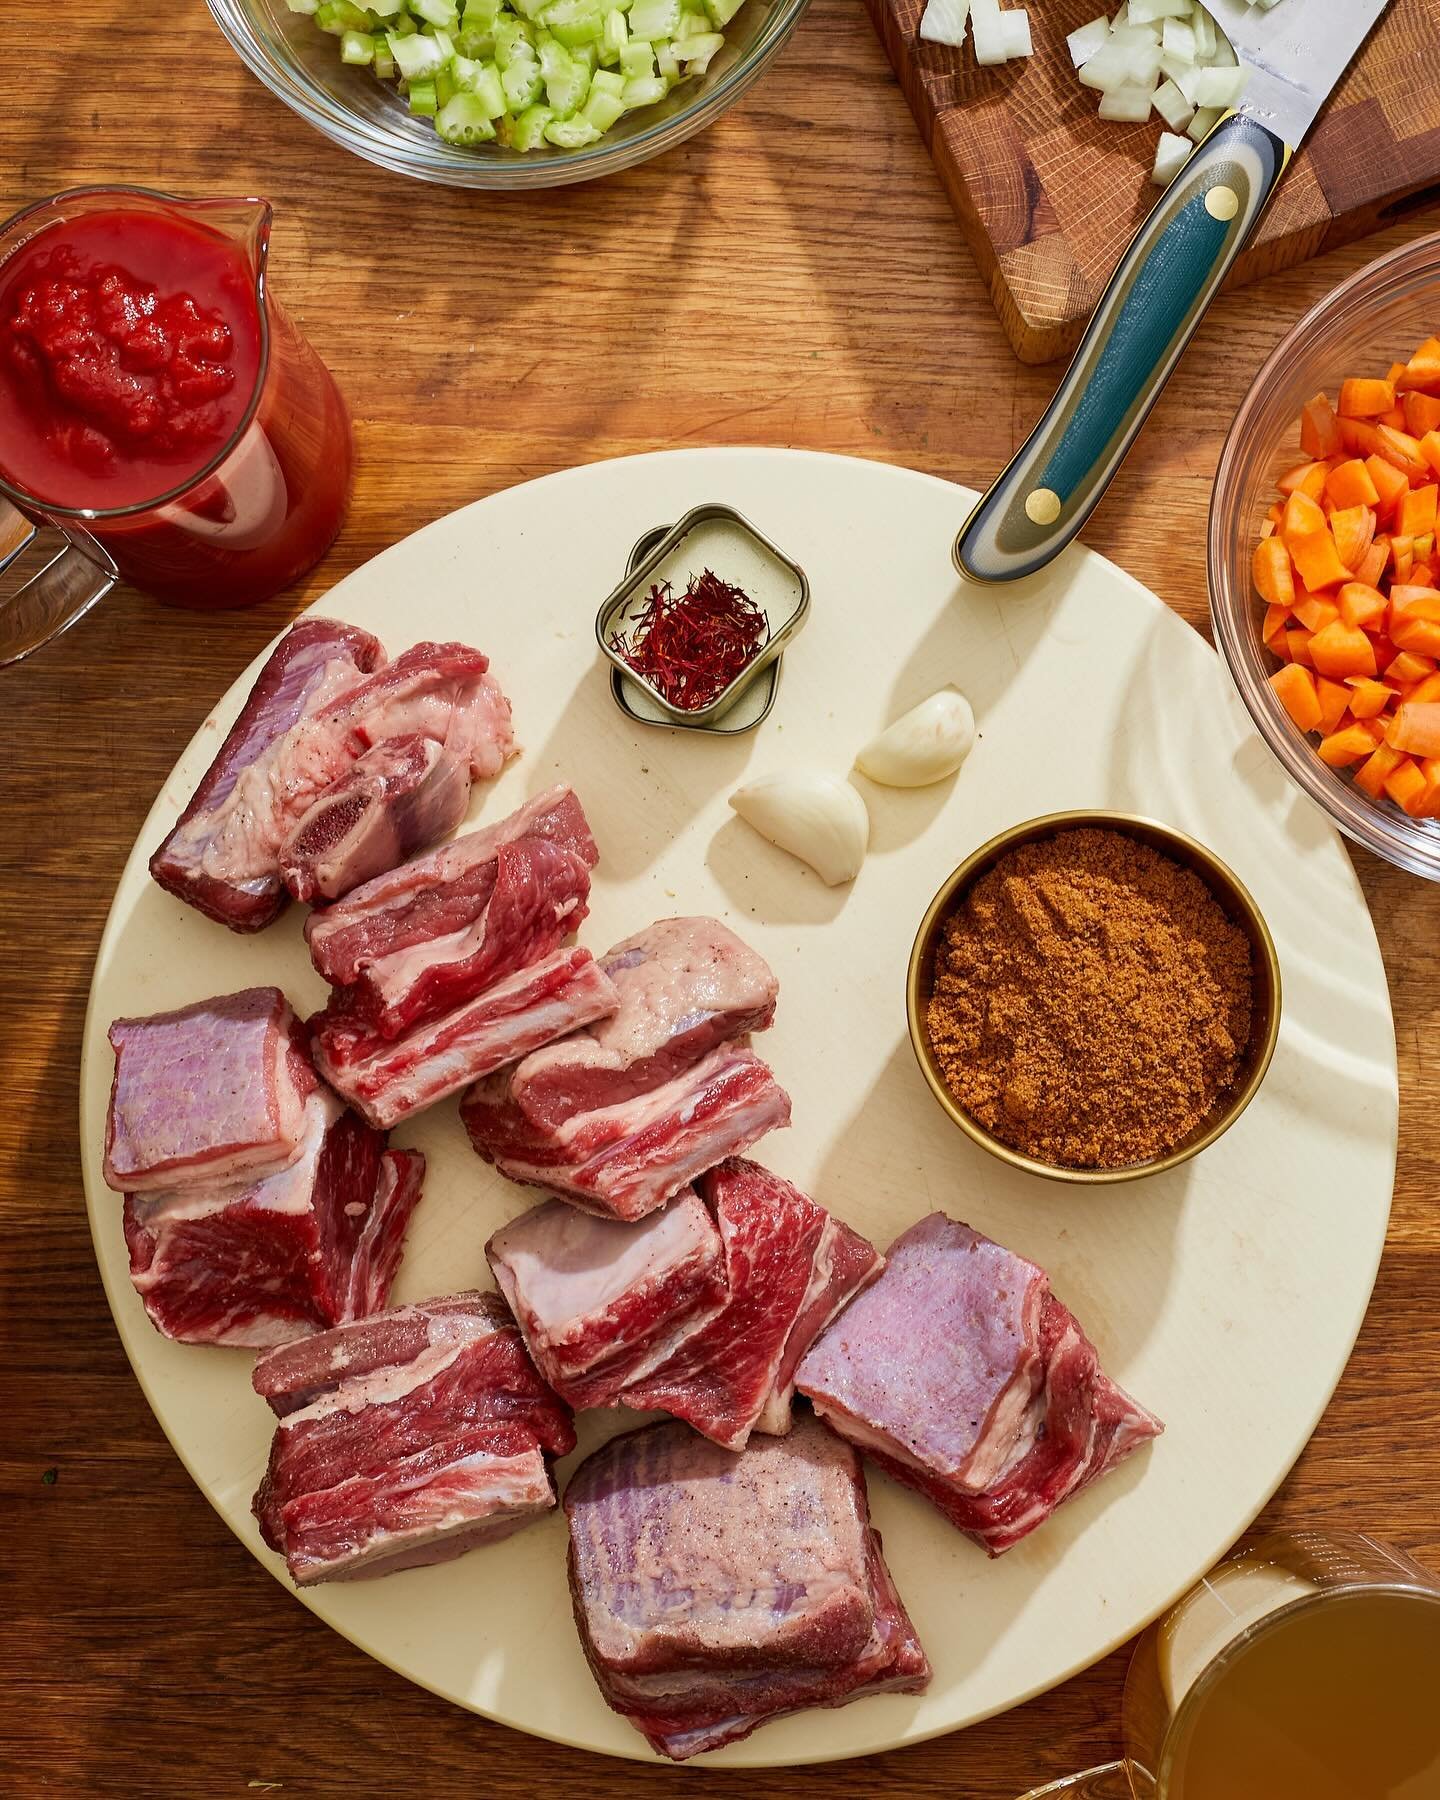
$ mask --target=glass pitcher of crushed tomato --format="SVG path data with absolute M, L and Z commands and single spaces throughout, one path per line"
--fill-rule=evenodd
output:
M 274 299 L 266 274 L 272 210 L 262 199 L 185 200 L 129 186 L 73 189 L 20 211 L 0 228 L 0 665 L 16 660 L 74 622 L 121 578 L 167 604 L 200 609 L 241 607 L 260 601 L 297 580 L 321 557 L 337 533 L 350 495 L 353 450 L 349 416 L 332 376 Z

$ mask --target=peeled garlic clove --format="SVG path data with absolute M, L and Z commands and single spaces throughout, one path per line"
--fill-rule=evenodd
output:
M 876 782 L 895 787 L 919 787 L 941 780 L 957 770 L 973 746 L 975 735 L 974 713 L 967 699 L 955 689 L 948 687 L 937 692 L 900 717 L 863 747 L 856 758 L 856 767 Z
M 741 818 L 767 840 L 811 866 L 827 885 L 834 886 L 850 881 L 860 869 L 869 841 L 869 816 L 862 796 L 845 778 L 819 771 L 793 771 L 765 776 L 742 787 L 730 796 L 729 804 Z

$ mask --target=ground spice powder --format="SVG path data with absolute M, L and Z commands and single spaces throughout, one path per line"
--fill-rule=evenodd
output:
M 930 1041 L 947 1086 L 965 1108 L 1001 1141 L 1038 1160 L 1061 1166 L 1112 1168 L 1160 1156 L 1180 1143 L 1211 1111 L 1236 1077 L 1250 1031 L 1252 983 L 1250 942 L 1195 873 L 1123 832 L 1077 828 L 1013 849 L 971 887 L 947 922 L 936 954 L 927 1018 Z

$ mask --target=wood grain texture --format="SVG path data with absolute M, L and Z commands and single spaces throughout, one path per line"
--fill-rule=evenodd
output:
M 1078 84 L 1064 38 L 1099 12 L 1098 0 L 1031 0 L 1032 59 L 980 69 L 969 45 L 962 51 L 918 40 L 924 0 L 865 0 L 1017 355 L 1039 364 L 1072 351 L 1102 289 L 1156 194 L 1148 179 L 1162 124 L 1123 125 L 1097 118 L 1097 95 Z M 1229 279 L 1238 286 L 1376 230 L 1425 198 L 1440 180 L 1440 0 L 1394 0 L 1332 96 Z
M 495 1728 L 412 1687 L 328 1632 L 236 1545 L 159 1432 L 120 1350 L 94 1267 L 76 1163 L 77 1063 L 88 979 L 111 891 L 154 792 L 214 699 L 285 619 L 383 546 L 472 498 L 576 462 L 687 443 L 777 443 L 887 458 L 983 487 L 1049 397 L 1052 377 L 1016 365 L 875 40 L 858 8 L 819 0 L 769 75 L 731 116 L 669 158 L 599 187 L 501 201 L 401 183 L 333 149 L 266 96 L 235 61 L 200 6 L 133 0 L 117 65 L 114 10 L 100 0 L 10 0 L 0 34 L 27 54 L 0 59 L 0 201 L 8 208 L 69 183 L 125 178 L 190 192 L 258 190 L 277 203 L 274 280 L 352 401 L 361 469 L 352 514 L 330 555 L 302 588 L 250 612 L 210 617 L 161 610 L 124 589 L 39 657 L 0 678 L 0 950 L 7 988 L 0 1032 L 7 1086 L 0 1122 L 0 1590 L 0 1793 L 76 1800 L 423 1795 L 441 1800 L 518 1791 L 530 1800 L 678 1800 L 699 1782 L 714 1800 L 780 1800 L 824 1790 L 876 1800 L 999 1800 L 1113 1754 L 1123 1655 L 1003 1718 L 902 1753 L 814 1772 L 730 1775 L 606 1763 Z M 1339 1393 L 1267 1519 L 1280 1524 L 1363 1525 L 1439 1564 L 1440 1214 L 1440 1006 L 1431 966 L 1440 891 L 1357 856 L 1390 968 L 1401 1059 L 1402 1147 L 1391 1237 L 1369 1318 Z M 1371 254 L 1440 223 L 1434 211 L 1385 236 L 1221 298 L 1086 536 L 1204 629 L 1203 524 L 1220 439 L 1253 371 L 1296 316 Z M 480 593 L 475 638 L 523 627 L 525 595 Z

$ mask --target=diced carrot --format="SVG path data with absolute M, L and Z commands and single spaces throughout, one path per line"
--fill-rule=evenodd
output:
M 1413 685 L 1436 671 L 1436 662 L 1434 658 L 1420 652 L 1402 650 L 1396 654 L 1385 669 L 1386 679 L 1400 685 Z
M 1400 535 L 1411 535 L 1418 538 L 1427 533 L 1431 535 L 1431 548 L 1436 520 L 1436 503 L 1440 488 L 1432 482 L 1413 489 L 1401 498 L 1398 511 L 1397 528 Z M 1429 553 L 1416 544 L 1416 555 Z
M 1440 672 L 1425 677 L 1415 684 L 1406 699 L 1414 703 L 1431 703 L 1440 702 Z
M 1354 779 L 1357 785 L 1378 802 L 1383 792 L 1385 780 L 1402 759 L 1403 753 L 1394 750 L 1387 744 L 1382 744 L 1374 748 L 1367 760 L 1355 770 Z
M 1257 545 L 1252 562 L 1253 578 L 1258 594 L 1271 605 L 1289 608 L 1294 603 L 1295 589 L 1291 559 L 1284 543 L 1277 538 L 1266 538 Z
M 1377 586 L 1388 564 L 1390 551 L 1390 541 L 1388 537 L 1378 536 L 1356 570 L 1357 581 L 1372 588 Z
M 1440 427 L 1440 396 L 1410 390 L 1403 395 L 1404 428 L 1412 435 L 1422 440 L 1427 433 Z
M 1341 418 L 1363 419 L 1371 418 L 1389 411 L 1395 404 L 1395 388 L 1389 381 L 1361 378 L 1350 378 L 1343 381 L 1340 388 L 1338 411 Z
M 1394 509 L 1408 489 L 1408 478 L 1390 462 L 1378 454 L 1366 454 L 1365 466 L 1379 494 L 1378 506 L 1383 513 Z M 1440 448 L 1440 438 L 1436 445 Z
M 1308 646 L 1311 663 L 1318 673 L 1336 679 L 1351 675 L 1373 676 L 1378 672 L 1371 640 L 1363 631 L 1347 627 L 1338 619 L 1314 633 Z
M 1306 592 L 1303 598 L 1298 598 L 1292 610 L 1294 616 L 1305 629 L 1314 634 L 1341 617 L 1339 606 L 1324 597 Z
M 1356 720 L 1361 721 L 1380 716 L 1386 709 L 1393 696 L 1393 691 L 1377 678 L 1361 677 L 1349 677 L 1350 711 Z
M 1390 635 L 1393 642 L 1403 650 L 1411 651 L 1429 658 L 1440 657 L 1440 623 L 1424 620 L 1414 620 L 1403 617 L 1391 621 Z
M 1330 528 L 1341 562 L 1352 571 L 1357 569 L 1373 542 L 1376 526 L 1376 514 L 1367 506 L 1361 505 L 1338 510 L 1331 517 Z
M 1320 723 L 1322 712 L 1315 679 L 1307 669 L 1291 662 L 1269 676 L 1269 682 L 1291 719 L 1302 732 L 1314 731 Z
M 1303 629 L 1289 629 L 1284 634 L 1286 649 L 1286 654 L 1291 661 L 1307 668 L 1313 666 L 1308 645 L 1313 634 Z
M 1313 534 L 1327 529 L 1327 521 L 1321 508 L 1312 497 L 1300 490 L 1290 494 L 1285 503 L 1280 528 L 1281 536 L 1288 540 L 1296 536 Z
M 1305 585 L 1312 593 L 1350 580 L 1353 572 L 1340 557 L 1334 537 L 1328 527 L 1317 531 L 1286 536 L 1286 540 L 1296 571 Z M 1302 496 L 1292 496 L 1291 506 Z
M 1318 502 L 1323 494 L 1329 469 L 1325 461 L 1311 461 L 1297 465 L 1282 475 L 1277 483 L 1278 491 L 1287 497 L 1299 490 Z
M 1387 603 L 1384 595 L 1371 585 L 1356 581 L 1343 585 L 1338 596 L 1339 614 L 1345 624 L 1352 628 L 1364 628 L 1385 617 Z
M 1381 446 L 1377 427 L 1370 421 L 1340 417 L 1337 421 L 1342 450 L 1351 455 L 1359 455 L 1367 458 L 1373 454 L 1378 454 Z
M 1335 507 L 1347 507 L 1356 505 L 1377 506 L 1381 497 L 1366 463 L 1358 458 L 1351 458 L 1336 465 L 1326 477 L 1325 496 Z
M 1393 362 L 1387 371 L 1385 378 L 1392 386 L 1396 386 L 1401 376 L 1405 374 L 1409 364 L 1401 362 Z
M 1399 707 L 1386 739 L 1394 748 L 1413 755 L 1440 756 L 1440 702 L 1425 702 L 1410 698 Z
M 1289 608 L 1270 604 L 1266 609 L 1261 632 L 1262 641 L 1277 654 L 1285 654 L 1284 650 L 1275 648 L 1275 641 L 1278 637 L 1283 643 L 1283 637 L 1291 617 Z
M 1430 479 L 1431 467 L 1418 440 L 1401 430 L 1384 424 L 1377 426 L 1377 453 L 1407 476 L 1413 482 L 1422 482 Z
M 1408 431 L 1408 424 L 1403 406 L 1397 403 L 1386 412 L 1376 416 L 1375 420 L 1376 426 L 1385 425 L 1403 431 Z
M 1398 615 L 1435 622 L 1440 620 L 1440 591 L 1433 587 L 1416 584 L 1393 584 L 1388 595 L 1393 616 Z
M 1399 653 L 1387 635 L 1381 632 L 1372 636 L 1372 645 L 1375 651 L 1378 673 L 1389 680 L 1389 668 Z
M 1363 725 L 1355 724 L 1323 737 L 1317 749 L 1321 759 L 1332 767 L 1346 766 L 1368 758 L 1375 753 L 1375 741 Z
M 1402 759 L 1384 780 L 1384 792 L 1408 814 L 1414 814 L 1423 801 L 1427 790 L 1425 778 L 1418 766 L 1407 756 Z
M 1414 565 L 1413 538 L 1396 536 L 1391 539 L 1390 554 L 1391 579 L 1402 583 L 1409 581 Z
M 1406 390 L 1440 391 L 1440 339 L 1432 337 L 1418 347 L 1397 379 L 1397 386 Z
M 1300 438 L 1302 450 L 1313 459 L 1322 459 L 1338 454 L 1341 448 L 1336 416 L 1327 396 L 1321 392 L 1302 408 L 1300 427 Z M 1433 423 L 1440 424 L 1440 415 Z
M 1320 711 L 1318 729 L 1327 736 L 1338 727 L 1348 710 L 1351 696 L 1350 689 L 1343 683 L 1332 681 L 1324 677 L 1318 677 L 1315 684 Z

